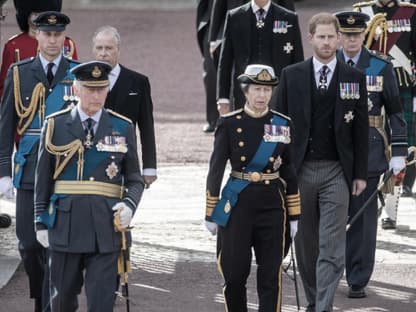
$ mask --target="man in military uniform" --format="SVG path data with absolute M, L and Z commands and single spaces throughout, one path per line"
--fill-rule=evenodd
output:
M 219 113 L 223 114 L 229 112 L 233 105 L 235 109 L 241 108 L 245 101 L 242 91 L 237 87 L 233 89 L 233 104 L 230 100 L 231 85 L 238 86 L 237 78 L 245 69 L 248 64 L 263 64 L 271 66 L 279 78 L 282 69 L 286 66 L 303 60 L 303 50 L 297 14 L 285 9 L 268 0 L 253 0 L 228 12 L 226 20 L 217 76 L 217 101 Z
M 404 109 L 404 114 L 407 125 L 408 145 L 412 146 L 416 144 L 416 115 L 415 111 L 416 103 L 415 67 L 416 53 L 416 5 L 396 0 L 376 0 L 374 1 L 362 2 L 354 5 L 355 10 L 360 11 L 369 15 L 371 19 L 366 40 L 366 46 L 373 50 L 379 51 L 391 57 L 399 88 L 401 102 Z M 387 196 L 385 212 L 388 214 L 382 218 L 382 228 L 395 228 L 396 223 L 397 209 L 400 194 L 399 192 L 400 186 L 395 186 L 395 196 Z M 413 196 L 412 190 L 416 175 L 416 168 L 414 164 L 406 168 L 406 173 L 403 182 L 403 196 Z
M 297 181 L 293 161 L 290 118 L 269 109 L 269 104 L 277 78 L 272 67 L 258 64 L 247 66 L 245 72 L 238 77 L 247 101 L 243 109 L 236 110 L 219 119 L 207 180 L 206 215 L 206 226 L 214 235 L 219 228 L 218 247 L 218 264 L 224 279 L 224 291 L 226 311 L 233 312 L 247 312 L 246 281 L 250 272 L 253 247 L 258 265 L 257 278 L 257 285 L 259 300 L 259 311 L 281 311 L 281 263 L 289 248 L 291 236 L 293 239 L 297 230 L 297 221 L 300 215 L 300 205 Z M 229 159 L 232 170 L 227 183 L 223 189 L 219 199 L 221 184 L 226 164 Z
M 109 75 L 109 92 L 106 100 L 105 107 L 110 109 L 129 118 L 133 123 L 135 128 L 138 126 L 140 138 L 142 159 L 143 163 L 143 175 L 147 188 L 157 179 L 157 168 L 156 149 L 154 125 L 153 108 L 149 78 L 143 74 L 137 72 L 127 68 L 119 63 L 120 53 L 120 36 L 116 28 L 109 25 L 98 28 L 93 37 L 93 53 L 96 60 L 106 62 L 112 66 L 112 70 Z
M 40 129 L 43 124 L 45 116 L 61 109 L 76 99 L 72 97 L 72 87 L 73 77 L 68 70 L 78 64 L 73 61 L 64 57 L 62 53 L 65 37 L 65 26 L 70 23 L 70 19 L 65 15 L 58 12 L 51 11 L 40 14 L 34 21 L 37 27 L 36 36 L 38 41 L 39 53 L 37 57 L 25 60 L 15 64 L 9 69 L 6 81 L 4 94 L 0 108 L 0 191 L 7 196 L 13 196 L 13 186 L 17 188 L 16 205 L 16 230 L 19 243 L 19 249 L 30 283 L 30 298 L 35 298 L 36 310 L 41 312 L 42 282 L 44 276 L 45 250 L 36 240 L 33 224 L 33 193 Z M 11 157 L 14 148 L 16 133 L 21 136 L 14 157 L 13 184 L 12 181 L 12 164 Z M 44 298 L 44 304 L 46 308 L 48 298 Z
M 359 196 L 366 186 L 368 154 L 368 113 L 365 74 L 337 60 L 336 51 L 339 40 L 339 22 L 331 13 L 318 13 L 309 20 L 309 40 L 313 49 L 313 57 L 303 62 L 283 68 L 277 95 L 277 109 L 290 117 L 296 130 L 293 135 L 294 145 L 294 162 L 298 175 L 301 198 L 302 216 L 299 222 L 299 229 L 295 242 L 299 271 L 302 279 L 308 306 L 306 311 L 311 312 L 332 311 L 334 297 L 344 270 L 345 258 L 346 223 L 350 196 Z
M 79 99 L 77 106 L 51 115 L 47 120 L 42 131 L 38 162 L 36 170 L 35 197 L 35 222 L 37 238 L 45 248 L 49 246 L 50 257 L 51 304 L 53 312 L 75 311 L 78 306 L 77 297 L 85 281 L 88 311 L 95 312 L 108 312 L 113 311 L 117 281 L 117 261 L 122 241 L 122 234 L 115 231 L 115 224 L 118 231 L 123 231 L 128 227 L 139 202 L 144 188 L 144 181 L 140 172 L 135 131 L 133 124 L 128 118 L 103 108 L 108 91 L 110 65 L 103 62 L 93 61 L 79 65 L 71 70 L 75 77 L 75 93 Z M 119 219 L 117 224 L 113 218 Z
M 38 50 L 38 42 L 36 39 L 36 25 L 32 22 L 39 14 L 40 12 L 49 11 L 61 11 L 62 4 L 62 0 L 14 0 L 14 4 L 16 9 L 16 17 L 18 25 L 22 33 L 16 35 L 10 38 L 5 44 L 3 50 L 2 62 L 0 72 L 0 97 L 3 95 L 5 78 L 6 78 L 7 71 L 11 64 L 30 57 L 36 57 Z M 63 48 L 64 56 L 68 58 L 77 59 L 77 53 L 74 41 L 66 36 Z
M 366 190 L 359 196 L 350 198 L 349 217 L 353 217 L 376 190 L 381 176 L 388 169 L 392 169 L 395 175 L 405 168 L 405 158 L 407 154 L 407 146 L 406 123 L 403 116 L 403 110 L 400 102 L 399 91 L 392 64 L 376 52 L 369 51 L 363 44 L 365 37 L 366 22 L 369 20 L 369 16 L 360 12 L 342 12 L 335 14 L 340 23 L 341 41 L 342 49 L 338 51 L 338 60 L 346 63 L 362 71 L 366 74 L 368 98 L 369 124 L 369 136 L 368 178 Z M 369 281 L 374 267 L 378 216 L 377 198 L 375 197 L 359 219 L 352 225 L 347 233 L 346 254 L 346 276 L 349 287 L 348 297 L 353 298 L 361 298 L 366 296 L 365 288 Z M 388 122 L 391 134 L 386 132 L 385 122 Z M 392 156 L 390 160 L 390 149 Z

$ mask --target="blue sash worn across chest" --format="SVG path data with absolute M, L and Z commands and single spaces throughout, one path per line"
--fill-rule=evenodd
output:
M 250 181 L 238 179 L 230 177 L 227 182 L 222 191 L 220 200 L 215 207 L 211 219 L 220 226 L 226 226 L 232 209 L 237 203 L 239 194 L 251 183 Z M 253 158 L 243 171 L 247 173 L 258 171 L 262 171 L 269 162 L 269 158 L 273 153 L 277 146 L 278 142 L 267 142 L 262 140 Z M 273 125 L 278 125 L 282 126 L 287 125 L 287 121 L 278 115 L 274 115 L 272 122 Z
M 369 76 L 376 76 L 382 71 L 386 64 L 387 63 L 375 57 L 371 57 L 369 66 L 366 69 L 366 75 Z

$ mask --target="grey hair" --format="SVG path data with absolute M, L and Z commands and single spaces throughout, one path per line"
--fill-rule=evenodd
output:
M 109 25 L 105 25 L 98 28 L 95 32 L 92 39 L 93 42 L 93 44 L 98 34 L 103 33 L 109 33 L 113 35 L 116 41 L 117 47 L 120 47 L 121 39 L 120 35 L 118 31 L 115 27 Z

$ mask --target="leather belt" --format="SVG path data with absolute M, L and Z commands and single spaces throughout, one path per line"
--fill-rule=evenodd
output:
M 369 127 L 378 128 L 383 128 L 383 116 L 369 116 Z
M 251 182 L 257 182 L 271 180 L 279 179 L 281 177 L 280 176 L 279 172 L 270 173 L 254 172 L 247 173 L 236 171 L 232 171 L 231 174 L 232 177 L 243 180 L 247 180 Z
M 58 180 L 55 182 L 54 193 L 58 194 L 91 195 L 98 195 L 102 196 L 118 198 L 122 199 L 124 192 L 124 187 L 120 186 L 120 185 L 103 182 L 95 181 L 89 181 L 67 180 Z

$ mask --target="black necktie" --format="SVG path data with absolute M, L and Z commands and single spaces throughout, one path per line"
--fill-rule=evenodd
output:
M 320 75 L 319 80 L 319 85 L 318 87 L 321 92 L 325 92 L 327 89 L 327 75 L 329 71 L 329 69 L 327 65 L 323 65 L 319 71 Z
M 92 118 L 88 118 L 84 121 L 85 125 L 85 132 L 87 136 L 89 134 L 91 137 L 92 139 L 94 136 L 94 129 L 93 129 L 95 122 Z
M 355 64 L 354 61 L 351 59 L 350 58 L 347 62 L 347 64 L 351 66 L 352 68 Z
M 52 69 L 54 65 L 54 62 L 53 64 L 52 62 L 47 65 L 48 69 L 47 67 L 47 72 L 46 76 L 49 83 L 50 86 L 53 80 L 54 76 L 54 75 L 52 71 Z
M 263 28 L 264 26 L 264 20 L 265 10 L 262 8 L 261 8 L 256 11 L 256 17 L 257 21 L 256 26 L 258 28 Z

